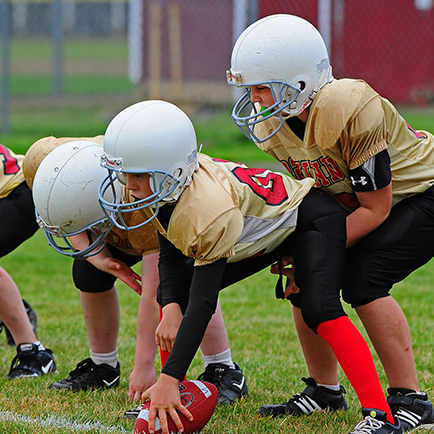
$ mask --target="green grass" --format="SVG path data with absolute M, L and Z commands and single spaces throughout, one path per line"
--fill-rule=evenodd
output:
M 133 405 L 127 400 L 128 378 L 134 363 L 135 325 L 138 297 L 132 290 L 119 282 L 118 289 L 121 307 L 121 327 L 119 337 L 119 350 L 122 372 L 120 388 L 112 390 L 72 394 L 47 389 L 51 381 L 64 378 L 77 362 L 88 356 L 88 345 L 82 317 L 78 291 L 73 286 L 71 275 L 71 260 L 56 253 L 48 246 L 42 233 L 38 232 L 34 237 L 0 260 L 0 264 L 13 276 L 26 300 L 36 309 L 39 319 L 38 337 L 54 351 L 59 373 L 38 379 L 6 380 L 10 363 L 15 353 L 14 348 L 7 346 L 5 337 L 0 334 L 0 433 L 20 433 L 53 434 L 78 432 L 101 433 L 112 427 L 115 432 L 132 432 L 134 422 L 122 420 L 122 413 Z M 255 413 L 261 404 L 282 402 L 305 386 L 299 379 L 307 375 L 304 362 L 292 321 L 289 302 L 273 299 L 275 277 L 264 271 L 222 292 L 221 301 L 233 357 L 243 367 L 249 386 L 249 396 L 232 406 L 218 407 L 203 434 L 306 434 L 332 434 L 349 432 L 360 419 L 359 405 L 354 392 L 341 372 L 340 379 L 347 391 L 347 398 L 350 408 L 348 412 L 331 414 L 316 414 L 308 418 L 274 420 L 258 418 Z M 119 109 L 115 101 L 109 108 L 72 108 L 52 107 L 48 110 L 21 109 L 12 116 L 12 133 L 8 137 L 0 136 L 0 142 L 22 153 L 38 138 L 52 134 L 59 136 L 91 136 L 103 133 L 108 122 Z M 421 388 L 434 398 L 434 317 L 433 313 L 434 293 L 431 286 L 434 279 L 434 262 L 431 262 L 397 285 L 393 292 L 407 316 L 412 332 L 415 356 Z M 227 159 L 263 162 L 268 158 L 244 137 L 231 122 L 228 110 L 206 118 L 198 111 L 191 114 L 196 126 L 199 140 L 204 146 L 203 152 Z M 406 117 L 413 127 L 434 130 L 431 114 L 415 112 Z M 202 362 L 199 353 L 195 358 L 188 374 L 188 378 L 196 378 L 202 370 Z M 366 334 L 354 312 L 346 305 L 347 312 L 367 339 Z M 383 389 L 388 386 L 381 365 L 374 354 Z M 10 420 L 14 415 L 22 418 L 17 421 Z M 33 422 L 23 422 L 24 416 Z M 157 357 L 156 368 L 161 368 Z M 96 428 L 101 423 L 106 429 Z M 48 419 L 52 424 L 44 426 Z M 87 423 L 88 429 L 82 427 Z
M 133 366 L 135 338 L 135 318 L 139 296 L 122 283 L 117 284 L 121 307 L 121 325 L 119 339 L 119 350 L 122 372 L 121 386 L 114 390 L 76 393 L 62 392 L 46 389 L 52 380 L 64 378 L 77 362 L 88 356 L 88 345 L 82 318 L 78 292 L 74 289 L 71 277 L 71 260 L 56 253 L 48 246 L 42 233 L 38 233 L 1 261 L 0 265 L 6 268 L 20 287 L 22 295 L 37 311 L 39 322 L 38 337 L 54 351 L 59 373 L 38 379 L 5 380 L 15 349 L 7 346 L 5 336 L 0 334 L 0 433 L 38 433 L 51 434 L 81 432 L 99 433 L 104 431 L 95 428 L 85 431 L 53 427 L 54 420 L 96 427 L 98 423 L 115 428 L 115 432 L 132 432 L 134 423 L 121 419 L 122 413 L 132 405 L 127 399 L 128 376 Z M 271 420 L 257 417 L 256 410 L 262 403 L 275 403 L 285 400 L 304 386 L 299 379 L 307 374 L 292 322 L 289 302 L 274 299 L 273 292 L 275 277 L 264 271 L 222 292 L 221 302 L 234 360 L 242 366 L 248 380 L 249 396 L 232 406 L 218 407 L 203 434 L 214 434 L 295 433 L 330 434 L 349 432 L 360 419 L 359 405 L 354 392 L 341 372 L 340 379 L 346 390 L 350 409 L 347 413 L 317 414 L 308 418 Z M 415 357 L 421 386 L 430 396 L 434 397 L 434 340 L 432 332 L 434 328 L 432 282 L 434 278 L 434 263 L 430 263 L 395 287 L 394 294 L 407 316 L 412 330 Z M 196 378 L 202 370 L 202 360 L 198 353 L 188 373 L 188 378 Z M 34 423 L 13 422 L 4 420 L 13 414 L 33 419 Z M 347 312 L 366 337 L 365 333 L 353 311 L 346 305 Z M 383 387 L 386 388 L 386 379 L 376 356 L 375 360 Z M 51 425 L 41 426 L 51 416 Z M 157 357 L 156 368 L 161 369 Z
M 115 113 L 106 112 L 99 106 L 88 105 L 86 108 L 78 107 L 65 107 L 54 103 L 49 107 L 39 110 L 34 107 L 22 107 L 18 110 L 13 111 L 10 118 L 11 124 L 11 130 L 9 135 L 0 135 L 0 143 L 9 147 L 17 153 L 24 153 L 34 142 L 40 138 L 52 135 L 60 137 L 81 137 L 86 136 L 91 137 L 96 135 L 103 134 L 111 118 Z

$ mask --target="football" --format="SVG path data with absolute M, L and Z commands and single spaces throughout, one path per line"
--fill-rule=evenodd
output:
M 190 434 L 200 432 L 210 419 L 213 413 L 217 403 L 218 391 L 214 384 L 207 382 L 195 380 L 185 380 L 179 384 L 179 388 L 181 403 L 189 410 L 193 417 L 191 422 L 186 419 L 183 414 L 178 413 L 184 428 L 184 434 Z M 149 434 L 148 421 L 150 403 L 148 400 L 144 405 L 137 418 L 134 429 L 134 434 Z M 171 433 L 178 432 L 176 427 L 169 415 L 168 417 L 168 426 Z M 161 434 L 161 425 L 157 416 L 155 423 L 155 434 Z

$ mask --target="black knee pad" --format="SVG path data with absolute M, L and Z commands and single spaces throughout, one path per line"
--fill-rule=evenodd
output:
M 295 244 L 294 259 L 295 283 L 300 289 L 300 293 L 290 297 L 291 302 L 296 306 L 301 308 L 303 317 L 307 325 L 315 332 L 320 323 L 336 318 L 345 314 L 340 301 L 340 288 L 344 269 L 345 251 L 345 237 L 328 236 L 324 233 L 312 230 L 304 232 L 297 236 Z
M 385 297 L 391 295 L 387 292 L 382 293 L 382 295 L 376 294 L 369 295 L 362 292 L 346 291 L 342 290 L 342 297 L 345 302 L 351 305 L 352 308 L 354 309 L 358 307 L 369 303 L 379 298 Z
M 112 289 L 116 280 L 114 276 L 108 273 L 103 272 L 99 270 L 87 261 L 83 259 L 75 259 L 72 272 L 73 276 L 73 280 L 76 288 L 83 292 L 92 293 L 99 293 L 108 291 Z
M 73 268 L 72 270 L 74 283 L 77 289 L 83 292 L 96 293 L 108 291 L 112 289 L 116 281 L 116 277 L 109 273 L 104 272 L 98 269 L 85 259 L 74 259 Z M 130 267 L 141 261 L 142 257 L 140 254 L 132 255 L 121 250 L 109 244 L 107 246 L 114 259 L 120 260 Z

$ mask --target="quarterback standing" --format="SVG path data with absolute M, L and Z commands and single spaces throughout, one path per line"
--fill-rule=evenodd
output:
M 308 22 L 296 16 L 280 14 L 266 17 L 249 26 L 239 37 L 232 51 L 231 67 L 227 74 L 229 84 L 245 88 L 246 92 L 235 105 L 232 114 L 234 121 L 258 147 L 282 163 L 289 173 L 297 179 L 313 178 L 316 186 L 334 196 L 347 213 L 347 257 L 342 289 L 343 299 L 354 307 L 366 329 L 385 370 L 389 382 L 388 401 L 395 416 L 401 419 L 404 429 L 408 430 L 434 421 L 433 407 L 426 394 L 419 391 L 408 324 L 400 307 L 389 293 L 393 285 L 430 260 L 434 254 L 434 136 L 426 131 L 414 131 L 399 114 L 393 105 L 361 80 L 333 78 L 326 46 L 319 32 Z M 301 408 L 299 404 L 304 396 L 317 401 L 319 408 L 330 408 L 327 397 L 339 388 L 335 358 L 327 344 L 309 330 L 301 315 L 300 295 L 291 295 L 295 322 L 313 385 L 281 405 L 261 406 L 260 415 L 298 415 L 311 413 L 316 408 Z M 361 426 L 359 432 L 377 432 L 373 428 Z M 292 261 L 287 257 L 284 265 Z
M 160 282 L 159 301 L 163 310 L 163 319 L 157 330 L 157 344 L 171 353 L 156 383 L 142 395 L 142 400 L 150 400 L 149 426 L 152 433 L 157 415 L 164 434 L 168 434 L 167 418 L 171 417 L 178 429 L 183 430 L 177 410 L 190 419 L 191 413 L 181 404 L 178 388 L 196 352 L 217 303 L 220 290 L 255 273 L 277 261 L 281 256 L 293 254 L 297 271 L 296 283 L 299 288 L 303 317 L 310 328 L 328 342 L 358 396 L 367 421 L 373 421 L 368 415 L 375 415 L 388 434 L 403 433 L 400 422 L 394 420 L 381 388 L 369 348 L 361 335 L 345 314 L 340 301 L 339 292 L 345 257 L 345 215 L 340 206 L 328 195 L 314 188 L 312 179 L 297 181 L 287 176 L 264 169 L 252 169 L 244 165 L 198 155 L 195 131 L 190 119 L 176 105 L 163 101 L 145 101 L 126 108 L 111 121 L 105 133 L 103 163 L 110 173 L 100 186 L 99 199 L 112 222 L 119 225 L 130 212 L 140 212 L 147 224 L 152 224 L 158 231 L 160 254 L 159 270 Z M 123 181 L 129 193 L 127 200 L 109 197 L 119 179 Z

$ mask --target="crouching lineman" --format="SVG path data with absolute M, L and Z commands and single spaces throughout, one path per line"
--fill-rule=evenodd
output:
M 115 285 L 116 278 L 120 279 L 141 295 L 138 309 L 135 366 L 130 376 L 129 395 L 130 400 L 139 400 L 142 393 L 156 381 L 154 362 L 156 347 L 154 334 L 158 321 L 158 307 L 156 300 L 158 281 L 158 251 L 156 230 L 150 225 L 129 231 L 120 230 L 108 221 L 98 203 L 98 185 L 107 173 L 99 164 L 102 151 L 102 136 L 93 138 L 79 139 L 49 137 L 38 141 L 26 153 L 25 167 L 26 180 L 32 188 L 39 223 L 44 230 L 49 243 L 56 251 L 74 258 L 73 271 L 74 283 L 80 291 L 82 306 L 90 347 L 90 357 L 78 363 L 76 369 L 70 372 L 68 377 L 52 384 L 49 388 L 75 390 L 115 387 L 119 384 L 120 368 L 118 357 L 117 342 L 120 319 L 119 305 Z M 230 403 L 247 393 L 244 375 L 238 365 L 232 361 L 222 314 L 219 305 L 201 346 L 206 371 L 201 375 L 218 387 L 220 404 Z M 142 260 L 142 280 L 130 267 Z M 137 212 L 129 216 L 131 225 L 137 225 L 143 221 Z M 127 411 L 126 416 L 136 417 L 139 409 Z
M 285 256 L 294 256 L 296 285 L 300 290 L 301 307 L 304 319 L 312 330 L 327 341 L 358 396 L 365 422 L 378 428 L 369 432 L 396 434 L 403 432 L 400 422 L 394 419 L 382 390 L 368 346 L 361 335 L 346 315 L 341 305 L 339 291 L 344 268 L 346 234 L 344 210 L 326 193 L 313 188 L 313 179 L 297 181 L 287 176 L 262 169 L 252 169 L 244 165 L 198 155 L 194 128 L 188 117 L 176 105 L 163 101 L 145 101 L 126 108 L 111 121 L 105 133 L 103 163 L 110 173 L 100 187 L 99 198 L 113 224 L 121 224 L 131 212 L 140 212 L 158 231 L 160 258 L 159 270 L 160 276 L 159 301 L 163 309 L 163 319 L 157 330 L 157 344 L 171 353 L 156 383 L 143 394 L 142 400 L 150 400 L 149 427 L 152 432 L 158 415 L 164 434 L 168 434 L 167 418 L 171 417 L 179 430 L 183 428 L 178 411 L 190 420 L 191 414 L 181 403 L 178 388 L 195 354 L 216 306 L 220 290 L 261 270 Z M 125 181 L 129 196 L 126 201 L 110 197 L 119 178 Z M 279 296 L 285 297 L 282 288 Z

